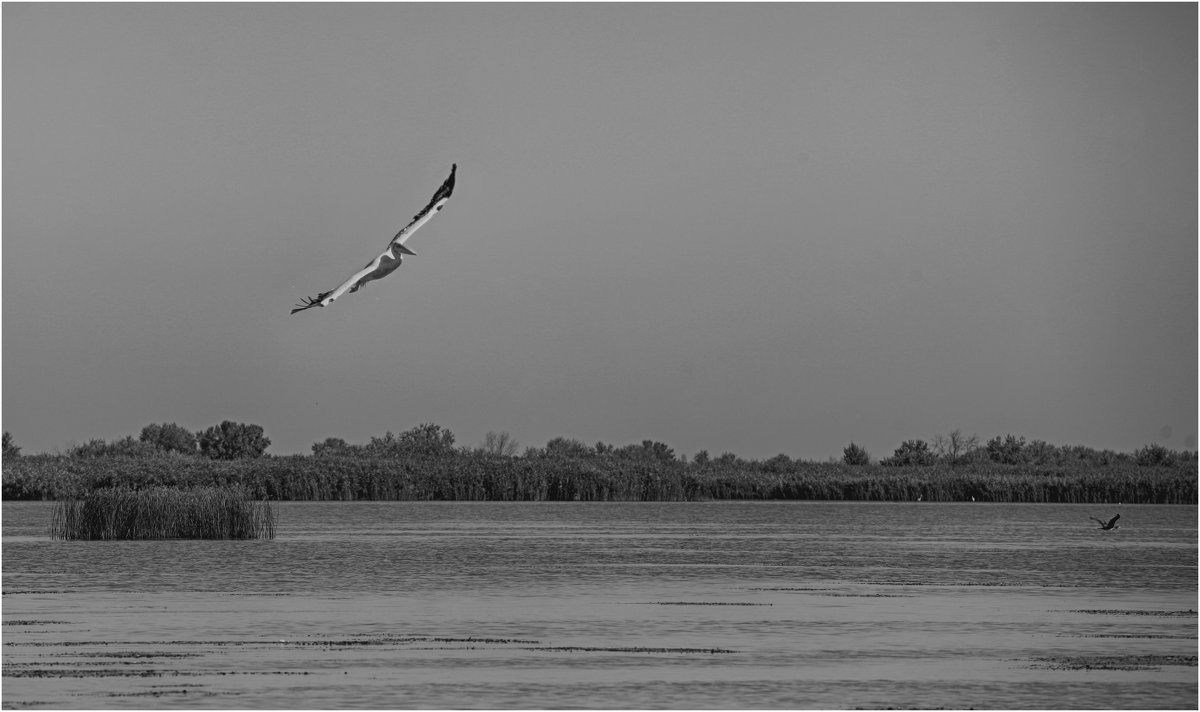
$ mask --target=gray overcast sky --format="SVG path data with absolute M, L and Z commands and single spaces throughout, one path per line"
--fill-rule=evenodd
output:
M 473 446 L 490 430 L 509 431 L 524 447 L 562 436 L 618 444 L 660 439 L 680 452 L 827 459 L 853 439 L 883 457 L 903 441 L 956 429 L 1129 451 L 1150 442 L 1197 448 L 1197 8 L 1196 4 L 934 5 L 3 4 L 3 425 L 28 452 L 57 450 L 94 437 L 117 438 L 164 420 L 197 430 L 227 419 L 262 424 L 276 453 L 303 452 L 330 435 L 357 442 L 433 420 Z M 445 210 L 407 243 L 418 253 L 388 278 L 325 308 L 288 315 L 294 301 L 332 288 L 376 255 L 444 179 L 456 161 L 459 185 Z

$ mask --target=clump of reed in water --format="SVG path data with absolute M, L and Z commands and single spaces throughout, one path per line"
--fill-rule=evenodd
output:
M 89 540 L 131 539 L 237 539 L 274 538 L 274 518 L 269 502 L 251 500 L 245 490 L 239 487 L 210 487 L 180 488 L 159 486 L 143 489 L 120 487 L 96 489 L 77 500 L 60 502 L 55 505 L 51 527 L 51 536 L 60 539 Z

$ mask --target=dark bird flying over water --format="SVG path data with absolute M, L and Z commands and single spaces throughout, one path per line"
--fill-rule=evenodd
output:
M 401 265 L 403 254 L 416 255 L 404 243 L 413 233 L 439 212 L 451 196 L 454 188 L 456 164 L 452 164 L 452 169 L 450 175 L 437 190 L 428 204 L 404 227 L 390 240 L 385 250 L 362 269 L 355 273 L 335 289 L 320 293 L 315 297 L 307 297 L 292 310 L 291 314 L 315 307 L 325 307 L 347 292 L 354 293 L 371 281 L 385 277 Z
M 1099 523 L 1101 529 L 1107 531 L 1119 528 L 1117 521 L 1120 517 L 1119 513 L 1106 522 L 1098 518 L 1091 517 L 1091 519 Z

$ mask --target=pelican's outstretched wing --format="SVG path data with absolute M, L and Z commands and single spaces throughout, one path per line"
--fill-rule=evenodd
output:
M 1120 517 L 1120 514 L 1118 513 L 1110 520 L 1104 525 L 1104 529 L 1111 529 L 1115 526 L 1117 521 Z
M 335 289 L 320 293 L 314 297 L 307 297 L 292 310 L 293 314 L 310 308 L 326 306 L 347 292 L 356 292 L 369 282 L 386 276 L 400 266 L 403 254 L 416 255 L 403 244 L 412 234 L 429 220 L 440 210 L 452 195 L 455 183 L 456 164 L 452 164 L 451 174 L 437 190 L 428 204 L 419 212 L 389 242 L 385 250 L 362 269 L 355 273 Z

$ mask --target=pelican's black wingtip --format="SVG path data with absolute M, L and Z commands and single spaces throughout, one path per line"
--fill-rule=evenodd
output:
M 316 298 L 306 297 L 292 309 L 290 313 L 293 314 L 315 307 L 321 307 L 325 306 L 320 301 L 325 297 L 322 295 Z

